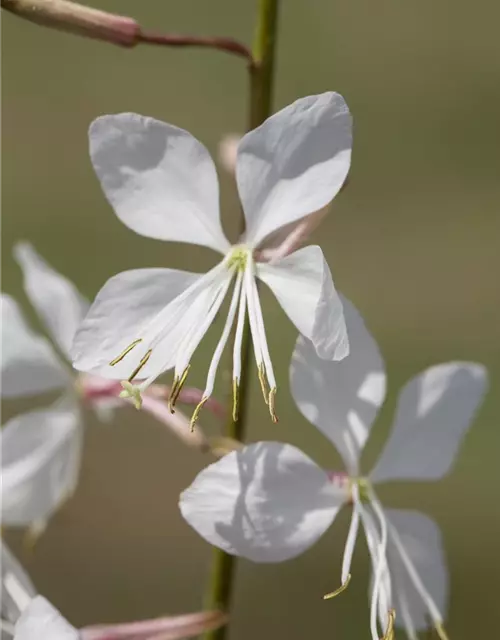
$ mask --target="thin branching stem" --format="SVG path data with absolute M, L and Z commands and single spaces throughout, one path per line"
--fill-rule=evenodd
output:
M 249 67 L 250 78 L 249 117 L 248 126 L 249 130 L 256 128 L 271 114 L 278 11 L 279 0 L 259 0 L 258 18 L 252 54 L 253 63 Z M 230 612 L 233 593 L 236 562 L 235 557 L 228 554 L 218 548 L 214 548 L 210 582 L 207 589 L 205 608 Z M 242 363 L 239 390 L 239 408 L 237 420 L 229 418 L 226 430 L 226 436 L 238 441 L 244 440 L 248 417 L 247 408 L 249 388 L 249 373 L 252 365 L 250 358 L 250 331 L 246 317 L 242 345 Z M 226 640 L 229 630 L 227 626 L 205 633 L 202 640 Z M 244 219 L 242 215 L 242 232 L 244 229 Z

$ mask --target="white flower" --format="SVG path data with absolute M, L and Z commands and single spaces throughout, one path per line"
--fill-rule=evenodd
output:
M 81 640 L 80 634 L 59 612 L 51 603 L 42 596 L 36 596 L 24 610 L 16 624 L 15 629 L 14 640 L 56 640 Z
M 2 430 L 2 521 L 4 525 L 30 526 L 35 530 L 42 529 L 46 521 L 60 505 L 75 489 L 79 471 L 82 446 L 82 419 L 74 377 L 71 368 L 55 350 L 47 339 L 34 333 L 26 323 L 17 304 L 10 296 L 2 294 L 2 397 L 7 399 L 35 395 L 57 390 L 62 394 L 50 407 L 21 414 L 7 421 Z M 72 337 L 87 308 L 86 303 L 72 284 L 49 267 L 28 244 L 16 246 L 15 255 L 23 270 L 25 290 L 62 356 L 68 357 Z
M 206 148 L 185 130 L 132 113 L 99 117 L 90 127 L 90 155 L 104 192 L 119 218 L 131 229 L 148 237 L 207 246 L 224 255 L 221 261 L 205 275 L 168 269 L 139 269 L 118 274 L 103 285 L 72 346 L 75 368 L 124 381 L 124 396 L 130 396 L 140 406 L 142 392 L 163 372 L 175 367 L 171 408 L 185 380 L 193 354 L 233 285 L 233 290 L 227 318 L 208 371 L 204 396 L 193 416 L 193 423 L 207 398 L 212 394 L 217 368 L 232 325 L 236 321 L 236 341 L 233 354 L 233 379 L 235 414 L 241 369 L 241 347 L 244 316 L 248 312 L 259 377 L 273 420 L 276 385 L 255 278 L 266 282 L 299 332 L 311 340 L 321 358 L 339 360 L 347 356 L 349 348 L 341 303 L 320 247 L 308 246 L 272 264 L 256 261 L 257 251 L 278 231 L 291 226 L 325 206 L 338 193 L 348 173 L 351 153 L 351 117 L 343 98 L 334 92 L 297 100 L 243 137 L 238 146 L 236 173 L 238 189 L 246 221 L 246 232 L 238 245 L 232 247 L 222 231 L 219 215 L 219 191 L 215 167 Z
M 383 362 L 376 344 L 355 308 L 343 299 L 352 354 L 345 361 L 334 363 L 319 359 L 309 341 L 299 338 L 292 360 L 291 379 L 292 393 L 302 413 L 336 446 L 345 462 L 347 473 L 326 473 L 296 447 L 275 442 L 260 442 L 231 453 L 202 471 L 180 498 L 180 508 L 184 517 L 206 540 L 228 552 L 259 562 L 278 562 L 294 557 L 309 548 L 328 529 L 342 505 L 353 503 L 353 512 L 343 560 L 340 591 L 348 584 L 351 561 L 360 521 L 363 526 L 372 560 L 374 574 L 371 590 L 371 630 L 374 640 L 378 638 L 377 617 L 383 630 L 390 628 L 393 608 L 397 613 L 396 621 L 405 628 L 409 639 L 416 640 L 418 630 L 427 627 L 430 618 L 441 639 L 445 638 L 443 619 L 447 598 L 448 582 L 438 526 L 431 519 L 418 512 L 382 508 L 373 488 L 374 483 L 390 480 L 438 480 L 448 472 L 457 453 L 459 445 L 486 390 L 487 376 L 484 366 L 463 362 L 452 362 L 431 367 L 410 381 L 401 393 L 392 433 L 378 462 L 368 477 L 360 474 L 359 459 L 372 425 L 385 397 L 386 379 Z
M 70 281 L 52 269 L 29 244 L 16 245 L 15 256 L 23 271 L 25 291 L 51 336 L 56 348 L 45 338 L 34 333 L 26 323 L 17 304 L 10 296 L 2 294 L 2 397 L 6 399 L 36 395 L 59 390 L 62 396 L 49 407 L 18 415 L 7 422 L 2 429 L 2 497 L 1 516 L 3 525 L 30 526 L 34 533 L 40 533 L 48 519 L 73 492 L 76 488 L 81 458 L 83 427 L 80 403 L 90 404 L 101 420 L 107 420 L 114 408 L 129 404 L 117 397 L 122 387 L 116 382 L 74 372 L 68 360 L 70 347 L 77 327 L 88 308 L 88 304 Z M 206 440 L 200 431 L 189 434 L 187 419 L 179 411 L 174 417 L 168 410 L 163 387 L 153 386 L 144 400 L 144 408 L 190 444 L 201 447 L 206 446 Z M 189 394 L 198 401 L 202 394 L 191 389 Z
M 3 640 L 13 635 L 14 631 L 14 626 L 21 613 L 29 604 L 32 598 L 36 595 L 36 591 L 30 579 L 20 564 L 0 538 L 1 562 L 1 605 L 0 636 Z

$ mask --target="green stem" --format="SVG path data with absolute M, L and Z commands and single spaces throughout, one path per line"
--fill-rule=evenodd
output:
M 253 129 L 260 125 L 271 113 L 278 10 L 279 0 L 259 0 L 258 19 L 252 53 L 253 60 L 249 67 L 250 79 L 249 114 L 249 130 Z M 214 547 L 210 582 L 207 589 L 205 608 L 209 610 L 219 610 L 230 612 L 235 572 L 236 558 Z M 239 407 L 237 420 L 229 419 L 226 429 L 227 436 L 238 441 L 244 441 L 247 418 L 247 404 L 249 391 L 250 347 L 250 333 L 247 318 L 244 327 L 242 346 L 242 364 L 239 391 Z M 227 625 L 203 634 L 203 640 L 226 640 L 229 630 Z M 230 406 L 228 414 L 232 414 Z

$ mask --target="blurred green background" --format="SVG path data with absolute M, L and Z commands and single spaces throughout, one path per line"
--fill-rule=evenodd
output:
M 335 89 L 345 96 L 355 118 L 355 143 L 350 183 L 313 239 L 322 245 L 339 288 L 359 306 L 386 357 L 391 392 L 363 459 L 369 470 L 389 429 L 397 391 L 402 383 L 428 365 L 451 359 L 477 360 L 490 367 L 491 390 L 450 476 L 438 484 L 389 486 L 380 492 L 385 504 L 419 509 L 433 516 L 442 527 L 451 573 L 450 637 L 455 640 L 498 637 L 500 574 L 499 446 L 500 442 L 500 249 L 500 83 L 499 6 L 488 0 L 409 3 L 402 0 L 290 0 L 282 3 L 274 107 L 279 108 L 304 95 Z M 16 240 L 25 239 L 91 298 L 109 276 L 131 267 L 168 266 L 199 271 L 215 263 L 212 252 L 138 237 L 119 222 L 103 197 L 87 156 L 87 126 L 97 115 L 134 110 L 187 128 L 214 152 L 223 134 L 244 131 L 248 93 L 244 61 L 219 52 L 140 47 L 130 51 L 52 31 L 3 15 L 3 288 L 28 307 L 11 251 Z M 102 426 L 88 413 L 83 473 L 75 498 L 56 515 L 31 555 L 22 553 L 20 533 L 6 534 L 39 588 L 75 625 L 136 618 L 200 608 L 211 550 L 180 518 L 177 497 L 209 459 L 184 448 L 175 437 L 147 417 L 123 409 L 110 426 Z M 367 593 L 368 563 L 362 544 L 357 551 L 351 585 L 342 598 L 325 603 L 320 596 L 337 586 L 348 518 L 345 512 L 315 547 L 296 560 L 274 566 L 238 563 L 231 638 L 369 638 Z M 289 359 L 296 335 L 273 299 L 263 296 L 278 380 L 280 424 L 272 425 L 261 401 L 257 380 L 253 379 L 250 441 L 265 438 L 293 442 L 330 469 L 340 466 L 336 454 L 297 411 L 287 392 Z M 99 3 L 101 8 L 134 16 L 143 26 L 159 30 L 227 35 L 251 42 L 256 2 L 184 0 L 148 3 L 117 0 Z M 233 183 L 221 169 L 223 219 L 229 234 L 235 234 L 239 212 Z M 218 333 L 211 332 L 197 355 L 191 382 L 202 385 L 208 356 Z M 4 406 L 4 416 L 37 403 Z M 215 434 L 218 426 L 205 416 L 204 424 Z

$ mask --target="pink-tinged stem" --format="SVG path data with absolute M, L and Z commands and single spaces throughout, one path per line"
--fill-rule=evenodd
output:
M 141 43 L 154 45 L 174 47 L 185 47 L 190 46 L 212 48 L 243 57 L 252 65 L 253 61 L 250 50 L 243 44 L 233 39 L 224 37 L 213 37 L 164 33 L 164 34 L 143 31 L 139 24 L 132 18 L 102 11 L 67 0 L 1 0 L 1 6 L 8 11 L 37 24 L 126 47 L 133 47 Z
M 227 622 L 227 616 L 218 610 L 202 612 L 154 619 L 114 625 L 99 625 L 86 627 L 79 632 L 82 640 L 178 640 L 184 638 L 189 638 L 204 632 L 218 628 Z

